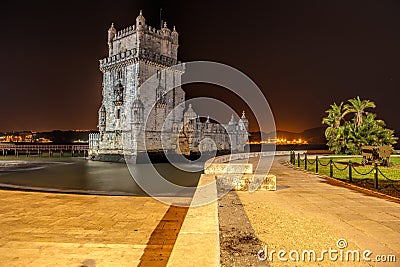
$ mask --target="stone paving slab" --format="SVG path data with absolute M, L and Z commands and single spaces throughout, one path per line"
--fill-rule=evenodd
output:
M 204 267 L 211 266 L 219 266 L 220 262 L 218 211 L 217 195 L 216 186 L 208 188 L 210 190 L 197 190 L 193 198 L 192 203 L 200 203 L 205 199 L 212 198 L 216 200 L 197 207 L 190 207 L 186 216 L 167 265 L 173 267 L 200 266 Z M 214 182 L 215 175 L 202 174 L 198 185 L 201 186 Z
M 86 260 L 92 260 L 98 266 L 134 266 L 138 265 L 152 233 L 170 207 L 148 197 L 130 197 L 98 196 L 41 193 L 0 190 L 0 266 L 79 266 Z

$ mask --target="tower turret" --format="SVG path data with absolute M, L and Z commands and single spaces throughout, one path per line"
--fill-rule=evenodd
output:
M 193 110 L 192 105 L 193 104 L 189 104 L 188 108 L 184 114 L 184 126 L 188 128 L 188 129 L 192 129 L 193 128 L 193 124 L 197 123 L 196 122 L 197 115 L 195 111 Z
M 140 10 L 140 14 L 139 15 L 136 19 L 136 27 L 138 31 L 141 31 L 145 29 L 145 19 L 142 13 L 142 10 Z
M 240 117 L 239 123 L 240 129 L 244 131 L 248 131 L 249 123 L 249 122 L 245 115 L 245 111 L 243 111 L 242 114 L 241 119 Z
M 170 38 L 171 34 L 171 30 L 167 27 L 167 23 L 165 22 L 164 21 L 164 25 L 162 29 L 161 30 L 163 36 L 162 43 L 161 52 L 163 55 L 170 56 L 171 52 L 170 43 L 171 45 Z
M 235 119 L 233 114 L 232 114 L 231 118 L 228 124 L 229 125 L 235 125 L 236 123 Z
M 172 56 L 173 58 L 177 58 L 178 49 L 179 45 L 178 46 L 179 41 L 178 38 L 179 40 L 179 35 L 177 31 L 176 30 L 175 26 L 174 25 L 173 30 L 171 34 L 172 40 Z
M 169 37 L 171 33 L 171 31 L 167 26 L 167 22 L 164 22 L 163 28 L 161 29 L 164 36 L 165 37 Z
M 177 31 L 176 32 L 176 28 L 174 25 L 173 30 L 171 36 L 174 44 L 177 44 L 178 43 L 178 39 L 179 35 Z
M 116 35 L 117 32 L 114 26 L 114 23 L 112 23 L 111 26 L 108 31 L 108 42 L 109 52 L 109 56 L 111 56 L 112 52 L 113 44 L 113 40 Z
M 140 13 L 136 19 L 136 40 L 136 44 L 137 48 L 140 48 L 142 44 L 144 37 L 145 24 L 145 19 L 142 13 L 142 10 L 140 10 Z M 137 49 L 137 55 L 141 54 L 140 53 L 140 49 Z

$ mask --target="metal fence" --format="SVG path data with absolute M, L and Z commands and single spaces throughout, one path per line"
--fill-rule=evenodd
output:
M 365 187 L 372 187 L 377 190 L 391 188 L 399 193 L 400 191 L 400 180 L 395 179 L 387 177 L 382 171 L 378 164 L 374 163 L 373 167 L 369 170 L 365 172 L 363 172 L 357 168 L 351 160 L 346 163 L 344 167 L 339 167 L 337 163 L 336 164 L 331 157 L 328 162 L 324 164 L 317 155 L 314 160 L 309 160 L 305 152 L 302 157 L 298 152 L 296 157 L 295 151 L 291 151 L 290 156 L 290 162 L 291 164 L 300 168 L 304 167 L 305 170 L 309 170 L 312 165 L 315 167 L 315 172 L 318 173 L 320 172 L 320 167 L 329 167 L 329 176 L 340 180 L 344 180 L 350 183 L 364 184 L 371 185 Z M 347 177 L 341 177 L 335 176 L 335 171 L 339 171 L 342 172 L 348 170 L 348 174 Z M 366 178 L 354 178 L 354 173 Z

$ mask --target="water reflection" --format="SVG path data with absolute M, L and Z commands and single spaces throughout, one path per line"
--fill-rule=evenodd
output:
M 31 158 L 17 159 L 8 157 L 0 160 L 0 187 L 6 187 L 10 186 L 18 187 L 22 189 L 31 189 L 47 191 L 56 191 L 76 193 L 104 194 L 111 195 L 146 195 L 133 180 L 126 164 L 94 161 L 90 161 L 80 158 Z M 161 175 L 167 178 L 171 182 L 183 186 L 196 187 L 200 173 L 184 172 L 167 163 L 154 164 L 154 166 Z M 136 167 L 142 173 L 146 173 L 151 166 L 146 164 L 138 164 Z M 162 187 L 154 189 L 157 194 L 169 196 L 169 192 L 165 192 Z

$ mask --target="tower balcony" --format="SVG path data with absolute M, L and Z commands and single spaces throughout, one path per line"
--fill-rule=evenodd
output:
M 157 53 L 155 53 L 148 49 L 139 49 L 139 51 L 135 48 L 130 50 L 120 53 L 116 55 L 99 60 L 100 66 L 100 70 L 103 71 L 110 69 L 119 64 L 128 64 L 132 63 L 136 60 L 147 60 L 167 67 L 175 65 L 181 62 L 173 58 Z

